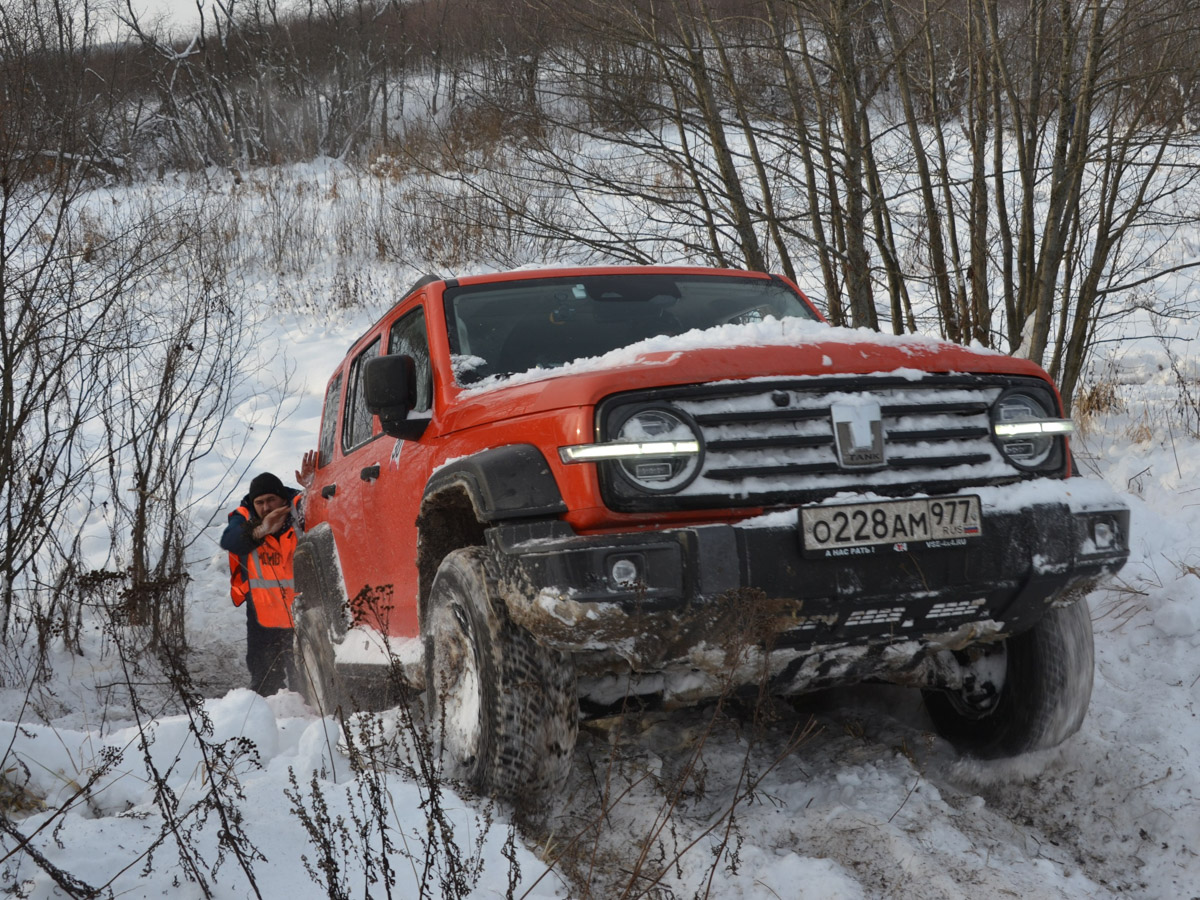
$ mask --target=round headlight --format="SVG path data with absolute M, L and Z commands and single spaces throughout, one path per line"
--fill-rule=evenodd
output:
M 702 453 L 638 455 L 617 462 L 618 470 L 639 489 L 657 493 L 678 491 L 692 481 L 701 469 Z M 700 442 L 699 430 L 687 415 L 681 411 L 664 407 L 644 407 L 635 410 L 618 424 L 612 437 L 614 441 L 647 444 L 661 443 Z
M 1054 418 L 1058 412 L 1050 406 L 1050 398 L 1030 392 L 1015 390 L 1002 394 L 993 408 L 993 424 L 998 425 L 1014 425 L 1027 422 L 1035 422 Z M 1045 464 L 1055 451 L 1057 438 L 1046 434 L 1036 434 L 997 438 L 1000 448 L 1007 460 L 1020 468 L 1036 468 Z

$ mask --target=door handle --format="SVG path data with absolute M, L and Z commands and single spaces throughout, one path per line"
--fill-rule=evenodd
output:
M 379 463 L 371 466 L 363 468 L 360 473 L 361 480 L 369 482 L 379 477 L 381 469 Z
M 329 484 L 321 488 L 321 496 L 326 499 L 332 498 L 336 492 L 336 484 Z

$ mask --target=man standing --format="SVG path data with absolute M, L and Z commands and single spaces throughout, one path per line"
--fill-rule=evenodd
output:
M 292 562 L 297 543 L 297 528 L 301 528 L 299 502 L 303 495 L 301 490 L 285 487 L 273 473 L 261 473 L 254 478 L 240 506 L 229 514 L 228 524 L 220 540 L 220 546 L 229 552 L 232 600 L 235 606 L 247 605 L 247 661 L 252 689 L 264 696 L 270 696 L 282 689 L 286 680 L 293 688 L 298 684 L 293 659 L 293 623 L 291 610 L 294 597 Z M 317 454 L 307 452 L 296 480 L 305 485 L 311 483 Z

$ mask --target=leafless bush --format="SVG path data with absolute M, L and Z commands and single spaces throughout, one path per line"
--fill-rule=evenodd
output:
M 530 190 L 535 186 L 517 171 L 485 171 L 469 180 L 459 174 L 445 176 L 411 177 L 385 191 L 386 212 L 373 220 L 376 245 L 390 258 L 423 271 L 457 271 L 474 260 L 508 267 L 578 255 L 569 235 L 574 230 L 567 225 L 572 205 L 563 193 L 546 184 L 537 185 L 537 194 Z
M 80 603 L 93 610 L 119 664 L 121 677 L 107 690 L 122 694 L 120 704 L 136 725 L 137 738 L 128 749 L 104 744 L 93 760 L 79 760 L 80 776 L 70 784 L 70 793 L 47 811 L 41 801 L 20 789 L 28 777 L 20 758 L 13 755 L 11 746 L 0 748 L 0 771 L 6 772 L 3 791 L 14 798 L 14 803 L 0 803 L 0 830 L 13 838 L 17 847 L 6 857 L 19 863 L 26 860 L 45 872 L 68 897 L 103 897 L 125 870 L 115 871 L 107 883 L 90 885 L 54 865 L 43 851 L 46 842 L 58 840 L 56 831 L 68 813 L 88 815 L 87 809 L 103 809 L 106 794 L 117 767 L 140 757 L 158 820 L 148 819 L 147 840 L 132 862 L 150 869 L 159 855 L 173 851 L 179 873 L 205 897 L 213 897 L 217 874 L 228 858 L 235 859 L 252 894 L 261 898 L 252 866 L 263 859 L 244 831 L 242 774 L 259 766 L 256 747 L 246 739 L 212 740 L 213 727 L 204 707 L 204 699 L 188 674 L 182 649 L 167 642 L 146 642 L 130 624 L 131 572 L 92 571 L 72 582 Z M 183 799 L 174 788 L 179 759 L 157 749 L 154 721 L 166 709 L 184 716 L 189 736 L 200 757 L 202 790 Z M 19 797 L 24 804 L 37 803 L 44 813 L 37 828 L 29 831 L 8 816 Z M 199 836 L 207 829 L 216 833 L 216 855 L 209 857 Z M 29 700 L 21 716 L 40 717 L 32 680 Z
M 183 574 L 186 570 L 186 556 L 206 522 L 196 514 L 198 499 L 190 495 L 194 465 L 210 453 L 228 429 L 233 409 L 247 397 L 241 385 L 257 318 L 228 269 L 228 258 L 218 246 L 211 249 L 205 239 L 212 231 L 204 206 L 194 209 L 166 208 L 152 217 L 162 231 L 173 235 L 169 266 L 154 283 L 140 286 L 120 305 L 116 343 L 104 357 L 103 369 L 109 390 L 106 406 L 107 519 L 114 561 L 131 573 L 129 623 L 149 626 L 152 638 L 183 646 Z
M 483 873 L 482 851 L 493 824 L 493 806 L 487 801 L 471 815 L 473 837 L 464 839 L 446 807 L 448 782 L 425 722 L 420 694 L 409 684 L 399 663 L 395 663 L 387 675 L 387 684 L 371 686 L 371 694 L 391 697 L 396 703 L 384 713 L 338 711 L 343 748 L 355 777 L 344 793 L 351 811 L 349 820 L 330 815 L 326 788 L 314 772 L 304 791 L 294 770 L 289 772 L 291 810 L 304 828 L 317 858 L 302 857 L 308 872 L 332 900 L 354 896 L 362 891 L 381 896 L 465 898 L 471 896 Z M 387 779 L 399 776 L 417 788 L 425 826 L 408 830 L 394 810 Z M 515 835 L 510 831 L 506 848 L 510 862 L 508 898 L 512 899 L 520 874 L 511 845 Z M 360 603 L 376 608 L 387 600 L 388 589 L 361 594 Z M 361 872 L 362 886 L 353 883 L 351 872 Z M 347 702 L 359 706 L 353 692 Z
M 314 252 L 324 248 L 325 230 L 321 189 L 315 182 L 294 173 L 286 174 L 277 168 L 264 169 L 245 183 L 244 190 L 250 195 L 243 200 L 254 210 L 251 217 L 256 232 L 262 236 L 266 264 L 275 272 L 282 274 L 302 273 L 311 265 Z
M 1115 360 L 1109 360 L 1106 364 L 1102 365 L 1078 391 L 1073 409 L 1074 417 L 1083 435 L 1102 429 L 1110 416 L 1125 410 L 1126 405 L 1121 396 Z
M 59 23 L 54 31 L 21 16 L 0 15 L 0 56 L 6 61 L 4 85 L 11 90 L 0 130 L 0 353 L 0 530 L 0 641 L 8 642 L 13 628 L 36 627 L 39 647 L 54 639 L 78 650 L 79 611 L 66 602 L 72 580 L 88 568 L 79 551 L 85 534 L 99 527 L 94 514 L 123 494 L 104 492 L 104 480 L 134 440 L 158 441 L 160 434 L 123 433 L 109 426 L 136 394 L 142 407 L 163 403 L 168 395 L 147 397 L 140 379 L 147 373 L 135 362 L 115 374 L 113 360 L 123 354 L 133 361 L 172 343 L 141 320 L 148 311 L 162 311 L 161 299 L 149 305 L 144 300 L 168 273 L 184 240 L 171 225 L 178 222 L 177 212 L 93 204 L 94 166 L 78 161 L 79 145 L 100 144 L 115 116 L 112 109 L 97 104 L 87 62 L 93 52 L 86 5 L 51 3 L 51 10 L 35 4 L 28 14 L 46 14 Z M 160 570 L 139 579 L 143 585 L 177 574 L 181 562 L 175 553 L 172 573 Z M 201 343 L 203 357 L 217 350 L 191 332 L 172 346 Z M 57 59 L 67 71 L 45 81 L 45 60 Z M 141 505 L 162 482 L 144 480 Z M 145 558 L 135 550 L 135 571 Z M 134 543 L 145 535 L 133 528 Z
M 105 465 L 104 417 L 111 404 L 105 368 L 109 354 L 122 345 L 121 320 L 130 298 L 158 271 L 164 257 L 148 221 L 115 222 L 104 232 L 83 213 L 80 197 L 85 184 L 67 172 L 50 184 L 13 180 L 0 179 L 0 292 L 3 339 L 0 348 L 0 490 L 0 640 L 6 640 L 14 620 L 33 617 L 38 600 L 77 561 L 80 538 L 99 501 L 96 480 Z M 0 166 L 14 163 L 13 158 L 0 156 Z

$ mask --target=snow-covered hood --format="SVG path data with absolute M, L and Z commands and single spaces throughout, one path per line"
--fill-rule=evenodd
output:
M 594 358 L 578 360 L 557 368 L 531 370 L 503 379 L 490 379 L 460 391 L 450 406 L 455 410 L 453 427 L 468 427 L 476 421 L 594 404 L 612 393 L 664 386 L 731 380 L 813 377 L 898 375 L 918 381 L 927 374 L 1005 374 L 1047 378 L 1042 369 L 1033 363 L 983 348 L 969 348 L 921 335 L 890 336 L 864 329 L 839 328 L 790 318 L 743 325 L 730 325 L 673 336 L 657 336 Z

